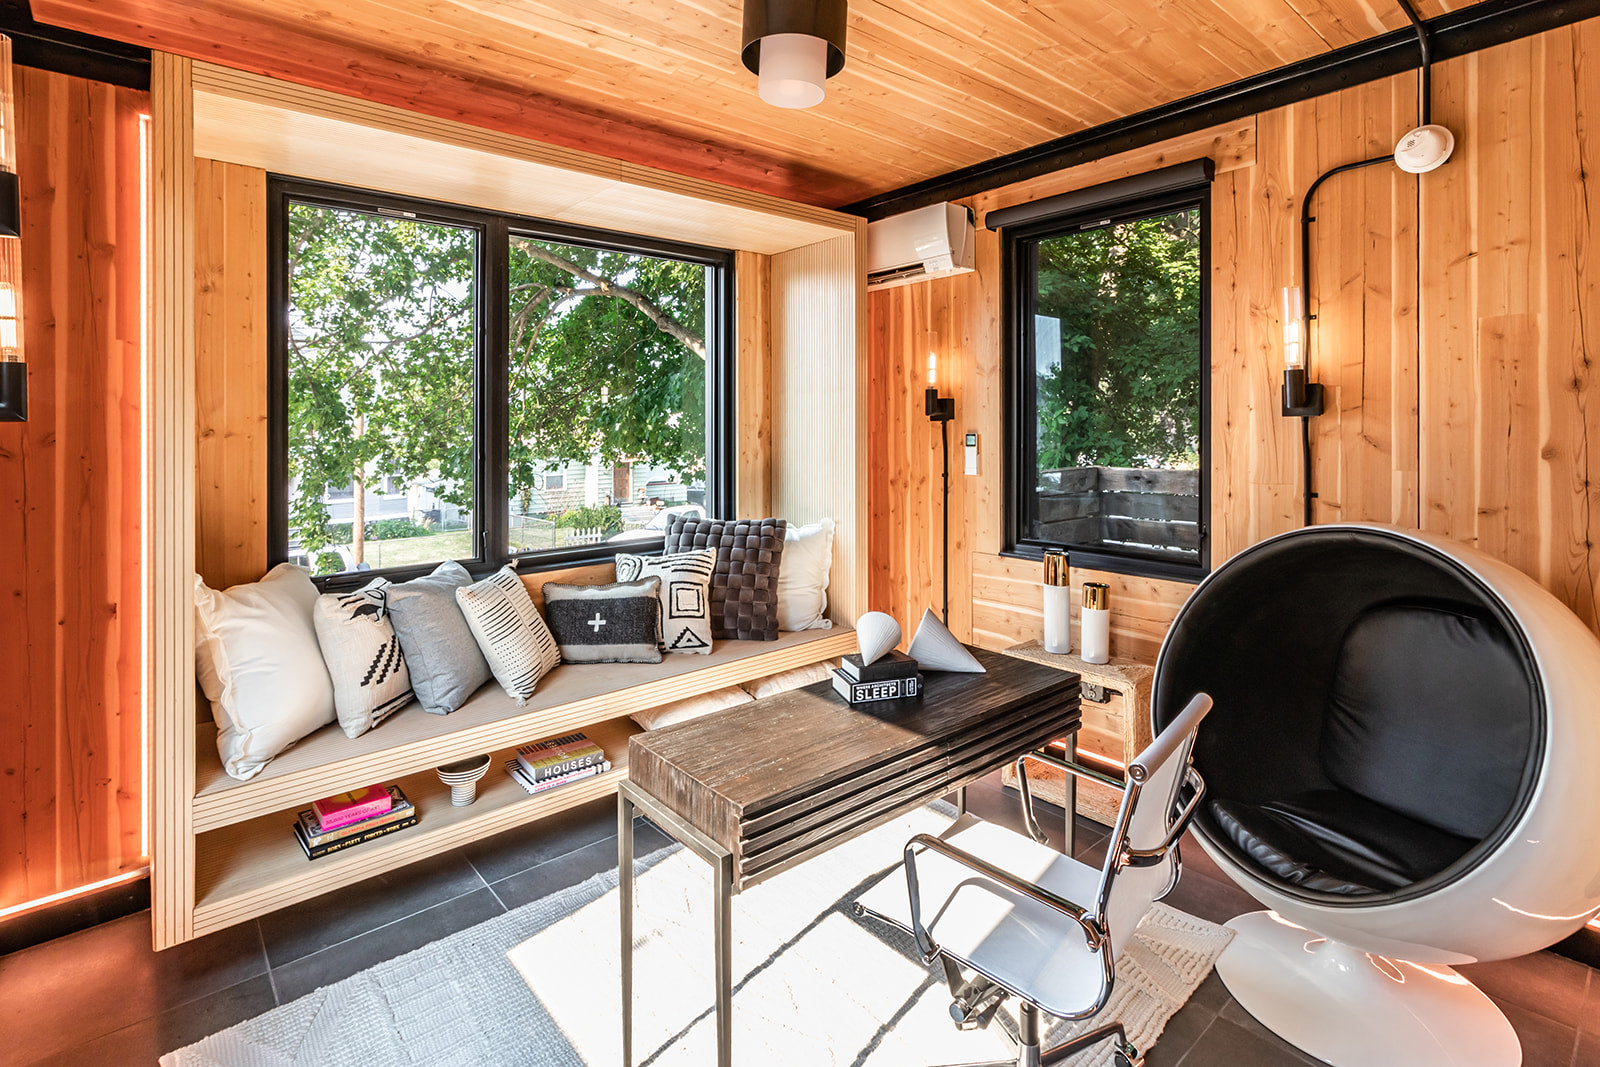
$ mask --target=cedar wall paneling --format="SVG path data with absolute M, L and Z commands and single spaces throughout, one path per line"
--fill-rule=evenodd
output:
M 25 343 L 29 372 L 29 421 L 0 425 L 0 493 L 8 520 L 0 526 L 0 591 L 5 604 L 0 640 L 0 907 L 14 905 L 136 869 L 141 859 L 140 496 L 140 388 L 141 352 L 139 116 L 149 108 L 146 94 L 18 66 L 16 74 L 19 170 L 22 188 Z
M 259 580 L 267 569 L 267 311 L 266 173 L 262 170 L 203 159 L 195 159 L 195 247 L 196 569 L 212 588 Z
M 1418 179 L 1384 164 L 1325 182 L 1315 206 L 1313 373 L 1329 390 L 1328 412 L 1312 422 L 1318 521 L 1377 521 L 1430 530 L 1485 549 L 1531 574 L 1600 631 L 1599 562 L 1588 530 L 1600 516 L 1600 481 L 1590 476 L 1588 442 L 1600 432 L 1589 372 L 1591 340 L 1600 341 L 1584 313 L 1600 281 L 1591 259 L 1600 220 L 1586 205 L 1584 176 L 1597 166 L 1584 102 L 1600 99 L 1600 76 L 1578 59 L 1600 53 L 1600 19 L 1436 65 L 1434 118 L 1457 133 L 1458 153 L 1442 170 Z M 1300 525 L 1299 422 L 1278 415 L 1281 364 L 1280 289 L 1297 275 L 1299 198 L 1316 175 L 1335 165 L 1384 153 L 1415 121 L 1415 73 L 1345 90 L 1221 128 L 988 193 L 971 201 L 979 213 L 1207 154 L 1219 164 L 1212 194 L 1211 540 L 1213 565 L 1266 536 Z M 907 622 L 937 600 L 938 436 L 922 416 L 921 388 L 930 331 L 956 377 L 943 388 L 958 401 L 952 439 L 972 429 L 981 435 L 980 474 L 952 476 L 951 613 L 954 631 L 991 648 L 1041 634 L 1036 564 L 1002 557 L 1002 392 L 998 237 L 980 228 L 977 273 L 875 293 L 868 299 L 873 410 L 882 413 L 871 439 L 871 604 Z M 1189 585 L 1113 577 L 1113 653 L 1149 660 Z

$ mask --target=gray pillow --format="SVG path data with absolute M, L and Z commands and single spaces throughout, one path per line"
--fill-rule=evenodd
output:
M 543 586 L 546 620 L 560 647 L 562 660 L 571 663 L 632 662 L 657 663 L 663 659 L 659 647 L 659 577 L 649 577 L 635 581 L 596 586 L 548 583 Z
M 784 549 L 786 524 L 782 519 L 722 520 L 694 517 L 672 519 L 664 541 L 667 554 L 716 549 L 717 557 L 710 588 L 712 638 L 719 639 L 776 641 L 779 636 L 777 593 L 779 570 Z
M 428 576 L 389 586 L 386 592 L 390 618 L 404 654 L 416 696 L 426 711 L 445 715 L 457 709 L 491 677 L 490 669 L 456 600 L 455 590 L 473 584 L 469 572 L 457 562 L 443 562 Z

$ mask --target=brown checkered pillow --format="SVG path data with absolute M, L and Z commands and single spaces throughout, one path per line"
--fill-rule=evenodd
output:
M 777 607 L 778 574 L 784 545 L 786 522 L 780 519 L 722 520 L 693 517 L 673 518 L 666 532 L 665 552 L 670 554 L 715 548 L 718 553 L 710 587 L 712 637 L 718 640 L 778 640 L 779 630 Z

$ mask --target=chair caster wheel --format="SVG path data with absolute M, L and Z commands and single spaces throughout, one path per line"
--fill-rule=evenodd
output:
M 1114 1067 L 1143 1067 L 1144 1059 L 1133 1046 L 1129 1045 L 1121 1049 L 1117 1049 L 1114 1053 Z

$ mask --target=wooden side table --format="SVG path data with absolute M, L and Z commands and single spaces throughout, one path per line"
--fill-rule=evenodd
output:
M 1118 659 L 1106 664 L 1089 664 L 1073 653 L 1059 654 L 1046 652 L 1036 639 L 1003 650 L 1007 655 L 1079 674 L 1082 718 L 1075 748 L 1091 764 L 1121 778 L 1121 769 L 1152 742 L 1150 703 L 1153 666 Z M 1108 826 L 1113 822 L 1123 794 L 1085 778 L 1076 784 L 1076 812 Z M 1029 785 L 1035 795 L 1064 807 L 1066 772 L 1037 763 L 1029 766 Z M 1004 768 L 1003 781 L 1014 788 L 1017 783 L 1014 765 Z

